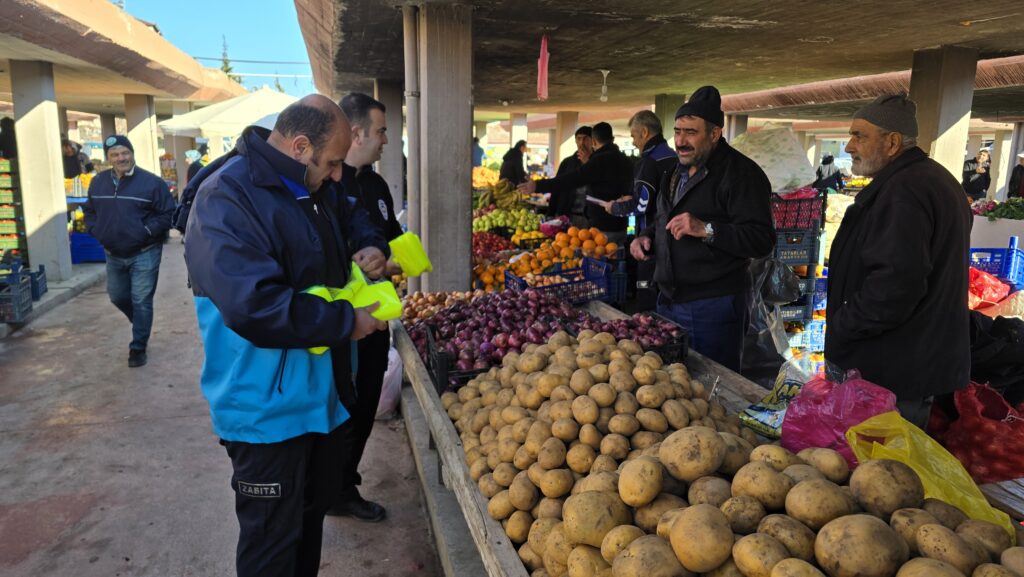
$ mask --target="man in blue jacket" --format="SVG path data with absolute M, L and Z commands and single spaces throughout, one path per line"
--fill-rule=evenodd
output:
M 153 320 L 153 300 L 156 289 L 162 253 L 162 243 L 170 227 L 175 205 L 166 182 L 156 175 L 135 165 L 133 145 L 124 135 L 113 135 L 104 140 L 104 152 L 112 168 L 96 175 L 90 184 L 87 201 L 83 206 L 87 231 L 99 241 L 106 251 L 107 289 L 111 302 L 127 316 L 132 325 L 133 338 L 129 346 L 128 367 L 141 367 L 147 363 L 147 348 Z
M 355 309 L 345 301 L 328 302 L 306 291 L 316 286 L 339 287 L 346 285 L 353 261 L 370 277 L 379 277 L 385 269 L 387 245 L 362 218 L 351 218 L 351 205 L 338 197 L 328 180 L 338 182 L 351 140 L 350 127 L 339 106 L 324 96 L 310 95 L 282 110 L 272 131 L 253 126 L 246 129 L 228 160 L 205 167 L 196 177 L 199 186 L 187 220 L 185 252 L 205 354 L 200 386 L 209 404 L 214 428 L 232 461 L 236 514 L 241 525 L 235 563 L 238 576 L 314 576 L 318 573 L 324 515 L 336 497 L 340 479 L 341 424 L 350 416 L 345 406 L 355 406 L 350 359 L 351 343 L 385 327 L 370 314 L 377 306 Z

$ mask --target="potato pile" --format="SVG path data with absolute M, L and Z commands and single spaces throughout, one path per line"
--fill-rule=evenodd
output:
M 470 472 L 488 502 L 488 514 L 502 525 L 532 577 L 686 577 L 701 574 L 713 577 L 969 577 L 1024 577 L 1024 548 L 1012 547 L 1007 531 L 994 524 L 970 519 L 956 507 L 925 497 L 922 483 L 911 468 L 891 460 L 867 461 L 851 473 L 842 455 L 830 449 L 807 449 L 796 455 L 777 445 L 758 445 L 757 437 L 717 403 L 706 400 L 704 388 L 681 364 L 663 365 L 658 355 L 643 352 L 635 342 L 585 330 L 576 339 L 561 331 L 543 345 L 530 345 L 455 393 L 445 393 L 441 400 L 461 436 Z

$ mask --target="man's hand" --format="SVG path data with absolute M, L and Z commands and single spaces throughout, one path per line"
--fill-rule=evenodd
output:
M 645 261 L 650 258 L 648 253 L 651 249 L 651 238 L 646 236 L 640 236 L 633 240 L 630 246 L 630 253 L 637 261 Z
M 983 174 L 987 171 L 986 170 L 984 166 L 978 166 L 978 168 L 976 168 L 975 172 L 979 174 Z
M 689 213 L 685 212 L 672 218 L 665 227 L 677 241 L 684 236 L 690 236 L 698 238 L 702 238 L 706 237 L 705 222 L 695 217 Z
M 592 152 L 588 150 L 578 150 L 576 155 L 579 160 L 582 164 L 586 164 L 591 156 Z
M 386 259 L 380 249 L 373 247 L 367 247 L 357 252 L 353 255 L 353 259 L 363 272 L 372 279 L 379 279 L 385 273 Z
M 614 215 L 613 208 L 615 204 L 627 202 L 631 200 L 633 196 L 622 196 L 614 201 L 607 202 L 602 204 L 602 205 L 608 214 Z
M 350 336 L 351 340 L 359 340 L 377 331 L 384 330 L 385 323 L 373 317 L 371 313 L 380 307 L 380 303 L 378 302 L 369 306 L 355 309 L 355 317 L 351 334 Z
M 522 194 L 534 194 L 536 191 L 536 181 L 528 180 L 517 187 L 518 192 Z
M 400 275 L 404 273 L 400 265 L 396 262 L 392 260 L 388 260 L 386 266 L 386 275 L 390 277 Z

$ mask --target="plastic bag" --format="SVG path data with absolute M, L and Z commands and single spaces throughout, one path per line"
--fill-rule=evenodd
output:
M 993 306 L 981 309 L 979 312 L 987 316 L 994 318 L 998 316 L 1007 317 L 1014 317 L 1024 319 L 1024 291 L 1019 291 Z
M 778 374 L 772 391 L 759 402 L 753 404 L 739 414 L 739 418 L 742 423 L 768 438 L 779 438 L 790 400 L 797 395 L 804 384 L 810 379 L 810 375 L 803 371 L 795 360 L 790 360 L 783 365 Z
M 760 131 L 744 133 L 730 142 L 733 148 L 747 156 L 762 168 L 770 181 L 773 191 L 783 191 L 796 189 L 810 184 L 817 180 L 815 169 L 811 164 L 803 147 L 791 128 L 772 123 L 766 123 Z
M 846 434 L 846 440 L 859 460 L 880 459 L 889 459 L 901 462 L 911 467 L 919 476 L 923 484 L 926 498 L 936 498 L 958 507 L 972 518 L 993 522 L 1005 528 L 1015 543 L 1017 537 L 1008 515 L 991 507 L 973 480 L 957 459 L 923 431 L 901 417 L 896 411 L 877 415 L 849 429 Z
M 387 419 L 392 417 L 398 406 L 401 395 L 403 368 L 403 363 L 397 350 L 393 347 L 389 350 L 388 359 L 388 366 L 384 375 L 381 393 L 375 418 L 378 419 Z
M 996 304 L 1003 300 L 1009 293 L 1010 287 L 989 273 L 970 267 L 969 272 L 969 283 L 968 304 L 970 309 L 975 310 Z
M 836 383 L 821 377 L 816 377 L 804 385 L 798 395 L 791 400 L 782 426 L 781 445 L 795 453 L 807 447 L 818 447 L 834 449 L 842 454 L 852 469 L 858 462 L 846 439 L 847 429 L 875 415 L 896 410 L 896 396 L 892 391 L 861 378 L 858 372 L 850 371 L 843 383 Z
M 1024 444 L 1024 419 L 1005 399 L 1001 394 L 987 385 L 973 383 L 966 388 L 956 392 L 953 398 L 960 417 L 951 424 L 944 438 L 946 446 L 959 460 L 977 482 L 988 483 L 1024 477 L 1024 454 L 1020 449 Z

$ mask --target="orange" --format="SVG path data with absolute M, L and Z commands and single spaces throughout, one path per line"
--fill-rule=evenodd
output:
M 584 251 L 593 251 L 593 249 L 597 246 L 594 240 L 586 240 L 582 243 L 582 247 Z
M 568 229 L 567 233 L 570 237 L 574 237 L 578 236 L 579 230 L 576 226 L 572 226 Z
M 600 230 L 595 227 L 592 227 L 589 229 L 592 237 L 601 232 L 600 231 Z
M 579 239 L 584 241 L 590 239 L 592 235 L 591 236 L 591 231 L 590 231 L 586 229 L 583 229 L 579 231 L 578 236 Z
M 597 232 L 593 237 L 594 241 L 597 246 L 603 246 L 607 244 L 607 236 L 600 232 Z
M 595 256 L 600 257 L 604 256 L 606 253 L 605 247 L 599 245 L 594 248 L 594 252 Z
M 570 247 L 575 248 L 579 248 L 581 245 L 581 241 L 578 237 L 573 237 L 570 242 Z
M 567 242 L 569 238 L 569 235 L 563 232 L 560 232 L 555 235 L 555 241 L 558 242 Z
M 607 254 L 611 256 L 615 256 L 618 249 L 618 245 L 613 242 L 609 242 L 604 247 Z
M 561 249 L 560 253 L 560 257 L 564 259 L 571 258 L 574 256 L 574 251 L 570 248 L 566 247 Z

